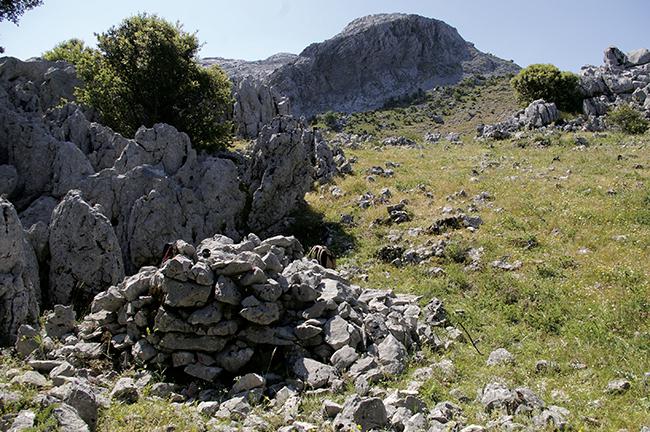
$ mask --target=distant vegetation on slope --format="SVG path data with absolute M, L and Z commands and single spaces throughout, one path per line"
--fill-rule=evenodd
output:
M 477 77 L 467 78 L 457 85 L 437 88 L 429 92 L 418 92 L 408 98 L 392 100 L 383 109 L 346 115 L 330 112 L 316 118 L 316 124 L 322 127 L 331 127 L 337 124 L 336 117 L 344 132 L 359 134 L 370 134 L 376 137 L 384 137 L 402 135 L 412 139 L 421 139 L 425 132 L 439 132 L 443 134 L 451 132 L 474 135 L 478 125 L 495 123 L 504 120 L 519 108 L 509 80 L 513 76 L 489 77 Z

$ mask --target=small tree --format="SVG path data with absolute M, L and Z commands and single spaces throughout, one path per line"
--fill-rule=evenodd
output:
M 650 122 L 644 118 L 642 114 L 627 104 L 624 104 L 617 107 L 607 115 L 607 119 L 610 124 L 621 131 L 627 134 L 643 134 L 650 128 Z
M 207 69 L 198 64 L 196 60 L 199 44 L 195 35 L 183 31 L 180 25 L 174 25 L 156 16 L 142 14 L 124 20 L 120 25 L 98 35 L 98 49 L 89 49 L 77 40 L 66 41 L 43 55 L 50 60 L 61 59 L 71 61 L 76 67 L 84 86 L 77 90 L 76 95 L 79 102 L 96 109 L 104 123 L 125 136 L 132 136 L 141 125 L 149 127 L 158 122 L 167 123 L 188 134 L 196 148 L 215 150 L 223 148 L 230 140 L 233 128 L 230 121 L 232 105 L 231 87 L 227 76 L 217 65 Z
M 28 10 L 41 5 L 44 0 L 0 0 L 0 22 L 7 20 L 16 24 L 18 23 L 18 18 Z
M 93 50 L 85 46 L 84 41 L 74 38 L 60 43 L 51 50 L 43 53 L 42 58 L 49 61 L 64 60 L 75 65 L 77 65 L 81 63 L 83 57 L 92 55 Z
M 578 87 L 579 80 L 578 76 L 570 72 L 561 72 L 556 66 L 549 64 L 534 64 L 523 69 L 511 80 L 511 84 L 514 89 L 518 99 L 522 104 L 526 105 L 537 99 L 543 99 L 548 102 L 554 102 L 560 110 L 567 111 L 578 111 L 580 108 L 581 99 Z

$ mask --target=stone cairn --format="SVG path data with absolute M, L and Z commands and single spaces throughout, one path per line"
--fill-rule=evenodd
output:
M 262 241 L 252 233 L 239 243 L 219 234 L 203 241 L 196 247 L 178 240 L 171 249 L 178 254 L 167 259 L 160 267 L 143 267 L 139 272 L 95 296 L 90 312 L 79 326 L 78 341 L 85 353 L 109 353 L 120 364 L 157 366 L 208 382 L 227 382 L 234 376 L 255 372 L 261 377 L 270 370 L 291 379 L 299 379 L 305 388 L 342 388 L 344 375 L 351 377 L 363 388 L 388 375 L 398 374 L 405 369 L 408 355 L 424 344 L 442 345 L 433 328 L 445 324 L 445 313 L 439 300 L 431 301 L 423 315 L 416 296 L 395 294 L 391 291 L 366 289 L 350 284 L 337 273 L 303 257 L 303 248 L 294 237 L 275 236 Z

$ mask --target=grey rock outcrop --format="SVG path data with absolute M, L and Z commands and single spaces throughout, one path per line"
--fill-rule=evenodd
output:
M 514 64 L 477 50 L 472 44 L 465 41 L 454 28 L 440 21 L 415 15 L 397 14 L 381 14 L 363 17 L 350 22 L 341 33 L 326 41 L 310 45 L 293 61 L 279 68 L 269 76 L 268 82 L 278 93 L 289 97 L 293 114 L 309 116 L 329 110 L 344 112 L 360 111 L 381 107 L 389 98 L 397 98 L 440 85 L 455 83 L 472 74 L 495 75 L 517 72 L 520 68 Z
M 0 345 L 14 343 L 17 332 L 21 324 L 31 324 L 36 323 L 40 311 L 39 306 L 41 295 L 37 262 L 35 254 L 26 237 L 16 211 L 11 203 L 0 197 Z
M 300 126 L 300 122 L 290 117 L 279 117 L 262 129 L 261 133 L 252 149 L 252 160 L 245 177 L 245 183 L 249 185 L 252 200 L 247 222 L 248 226 L 252 231 L 261 233 L 277 231 L 275 224 L 287 215 L 287 210 L 294 207 L 296 202 L 301 201 L 315 179 L 312 162 L 317 138 L 314 133 Z
M 591 66 L 584 66 L 580 72 L 580 87 L 582 94 L 585 98 L 583 102 L 583 113 L 588 116 L 601 116 L 605 114 L 612 108 L 622 104 L 629 104 L 650 118 L 650 89 L 650 51 L 646 49 L 639 49 L 626 54 L 614 47 L 610 47 L 605 50 L 604 57 L 604 65 L 599 67 Z
M 332 151 L 320 135 L 311 131 L 302 123 L 287 117 L 271 123 L 271 129 L 260 137 L 249 153 L 196 154 L 187 135 L 168 125 L 160 124 L 140 128 L 130 140 L 91 120 L 73 102 L 56 108 L 61 97 L 73 99 L 72 86 L 76 81 L 74 70 L 67 64 L 5 58 L 0 60 L 0 173 L 2 189 L 19 214 L 39 261 L 41 280 L 47 281 L 50 274 L 51 299 L 56 303 L 71 302 L 73 291 L 80 295 L 78 306 L 128 273 L 134 273 L 140 267 L 159 263 L 164 245 L 179 239 L 194 243 L 217 232 L 239 239 L 242 233 L 254 229 L 261 233 L 277 230 L 301 201 L 315 179 L 326 182 L 338 169 L 338 161 L 346 162 L 340 151 Z M 80 190 L 75 199 L 67 195 L 71 190 Z M 66 203 L 55 210 L 61 199 Z
M 290 110 L 288 98 L 281 96 L 264 83 L 251 77 L 247 77 L 235 84 L 234 94 L 235 100 L 233 112 L 233 117 L 238 129 L 238 133 L 245 137 L 257 137 L 263 126 L 279 115 L 290 115 Z
M 525 109 L 514 114 L 505 121 L 492 125 L 481 125 L 476 132 L 479 137 L 488 138 L 497 140 L 510 138 L 514 132 L 524 129 L 535 129 L 547 126 L 559 120 L 560 116 L 559 111 L 554 103 L 547 103 L 542 99 L 531 102 Z
M 200 62 L 203 66 L 208 67 L 216 64 L 220 66 L 235 83 L 245 78 L 250 77 L 256 80 L 260 80 L 266 77 L 281 67 L 295 60 L 299 56 L 291 53 L 277 53 L 263 60 L 249 61 L 237 59 L 230 59 L 219 57 L 210 57 L 201 59 Z
M 117 283 L 124 278 L 124 269 L 121 250 L 116 236 L 109 221 L 97 207 L 91 207 L 82 197 L 79 191 L 74 190 L 69 192 L 53 212 L 49 241 L 51 257 L 49 283 L 50 283 L 49 296 L 52 303 L 80 306 L 88 305 L 96 294 Z

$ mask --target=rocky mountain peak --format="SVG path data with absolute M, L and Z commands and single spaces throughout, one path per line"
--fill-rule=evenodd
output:
M 380 14 L 372 14 L 355 19 L 349 23 L 345 27 L 337 36 L 348 36 L 362 32 L 368 28 L 401 20 L 427 19 L 418 15 L 399 13 L 382 13 Z
M 481 52 L 460 36 L 456 29 L 441 21 L 416 15 L 398 14 L 382 14 L 363 17 L 353 21 L 344 28 L 342 32 L 325 41 L 309 45 L 295 61 L 286 64 L 268 76 L 269 84 L 281 94 L 288 97 L 294 114 L 309 116 L 329 110 L 351 112 L 380 108 L 389 99 L 402 97 L 437 86 L 457 83 L 465 77 L 475 74 L 488 76 L 516 73 L 520 68 L 513 63 Z

